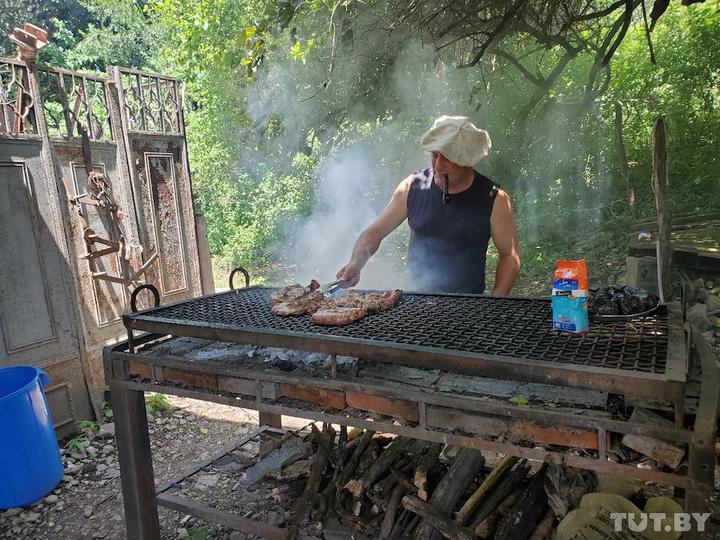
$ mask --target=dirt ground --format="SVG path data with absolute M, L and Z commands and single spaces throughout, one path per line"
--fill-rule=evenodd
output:
M 0 538 L 27 539 L 120 539 L 126 537 L 117 455 L 114 438 L 95 438 L 83 455 L 62 449 L 66 475 L 57 488 L 42 501 L 27 509 L 13 509 L 0 513 Z M 160 484 L 175 477 L 196 463 L 209 457 L 258 428 L 257 412 L 190 399 L 168 396 L 172 410 L 153 414 L 149 423 L 153 462 L 156 483 Z M 160 508 L 159 513 L 163 539 L 189 538 L 199 540 L 206 538 L 240 540 L 250 537 L 197 519 L 168 509 Z M 283 427 L 296 428 L 306 425 L 307 421 L 283 416 Z
M 116 447 L 114 437 L 105 438 L 95 437 L 84 454 L 62 449 L 66 475 L 57 488 L 42 501 L 29 508 L 0 511 L 0 538 L 27 539 L 119 539 L 126 538 Z M 196 463 L 212 456 L 258 428 L 257 412 L 190 399 L 167 396 L 172 409 L 149 416 L 150 433 L 156 484 L 160 484 L 176 477 Z M 255 537 L 219 526 L 161 507 L 159 511 L 162 535 L 164 539 L 219 540 L 250 540 Z M 208 485 L 195 484 L 201 488 L 200 498 L 215 499 L 215 507 L 226 507 L 233 510 L 255 508 L 251 500 L 235 501 L 234 508 L 224 499 L 218 499 L 218 491 L 228 493 L 229 498 L 237 495 L 223 480 L 215 484 L 214 474 L 205 474 Z M 279 526 L 286 526 L 289 515 L 281 506 L 274 506 L 262 519 Z M 307 420 L 283 417 L 283 426 L 294 429 L 307 425 Z M 349 535 L 331 535 L 332 539 L 349 538 Z M 720 476 L 719 469 L 716 473 L 716 490 Z M 712 532 L 708 538 L 713 538 L 718 533 Z M 716 522 L 711 529 L 717 531 Z

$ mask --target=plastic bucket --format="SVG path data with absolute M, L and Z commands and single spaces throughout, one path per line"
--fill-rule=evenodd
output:
M 4 509 L 32 504 L 42 498 L 54 488 L 63 477 L 64 470 L 50 413 L 42 387 L 51 381 L 45 372 L 33 367 L 11 367 L 0 369 L 0 509 Z

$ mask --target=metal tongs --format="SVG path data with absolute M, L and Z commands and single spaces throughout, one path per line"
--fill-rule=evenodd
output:
M 318 290 L 324 294 L 332 295 L 336 292 L 341 288 L 343 288 L 342 284 L 342 280 L 337 280 L 330 283 L 325 284 L 320 286 Z

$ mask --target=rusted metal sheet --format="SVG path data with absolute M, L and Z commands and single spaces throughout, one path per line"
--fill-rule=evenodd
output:
M 91 417 L 78 337 L 79 333 L 67 247 L 59 201 L 41 115 L 36 115 L 39 96 L 32 74 L 24 64 L 0 58 L 0 84 L 7 90 L 0 98 L 0 251 L 3 262 L 0 278 L 0 366 L 31 365 L 44 369 L 53 381 L 47 392 L 58 434 L 62 436 L 74 430 L 76 419 Z
M 125 335 L 120 316 L 128 310 L 129 290 L 143 280 L 161 287 L 169 298 L 177 299 L 201 293 L 194 220 L 178 80 L 149 74 L 131 73 L 141 85 L 126 92 L 109 77 L 75 72 L 0 58 L 0 231 L 0 247 L 9 262 L 0 276 L 0 365 L 28 363 L 46 368 L 55 381 L 49 397 L 60 426 L 74 429 L 76 420 L 92 417 L 88 391 L 97 409 L 106 389 L 101 359 L 102 346 Z M 147 189 L 141 189 L 138 182 L 124 118 L 138 118 L 142 125 L 142 136 L 160 133 L 171 138 L 153 151 L 139 155 Z M 103 184 L 88 185 L 88 169 L 102 173 Z M 161 247 L 165 253 L 162 261 L 147 248 Z M 154 271 L 142 274 L 148 265 Z

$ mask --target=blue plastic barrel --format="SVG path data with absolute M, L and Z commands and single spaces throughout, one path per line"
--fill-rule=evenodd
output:
M 0 369 L 0 509 L 29 505 L 41 499 L 55 487 L 63 477 L 63 466 L 49 409 L 42 387 L 50 383 L 50 379 L 44 371 L 33 367 L 11 367 Z

